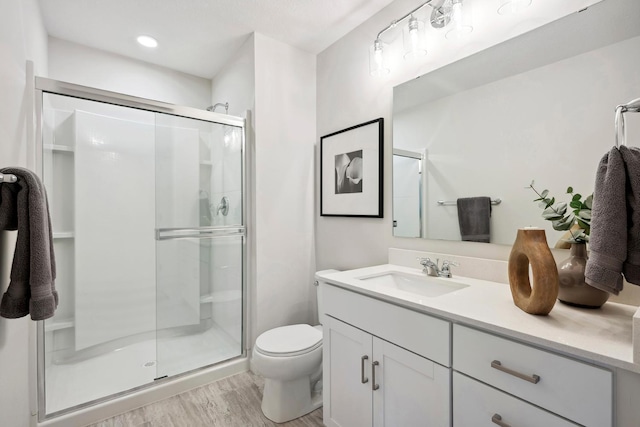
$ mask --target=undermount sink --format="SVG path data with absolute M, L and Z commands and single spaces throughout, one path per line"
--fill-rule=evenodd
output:
M 416 275 L 407 273 L 391 271 L 388 271 L 368 276 L 360 277 L 357 279 L 371 283 L 377 287 L 404 291 L 420 295 L 426 297 L 437 297 L 443 295 L 468 287 L 468 285 L 457 282 L 449 278 L 440 278 L 423 275 Z

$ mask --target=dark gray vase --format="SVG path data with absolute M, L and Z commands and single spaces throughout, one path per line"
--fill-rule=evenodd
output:
M 570 251 L 570 257 L 558 264 L 559 286 L 558 300 L 569 305 L 586 308 L 600 308 L 608 299 L 610 294 L 590 286 L 585 281 L 585 270 L 587 259 L 586 243 L 572 243 Z

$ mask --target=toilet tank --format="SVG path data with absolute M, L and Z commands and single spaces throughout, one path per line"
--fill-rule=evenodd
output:
M 340 270 L 331 269 L 326 270 L 317 271 L 315 277 L 316 279 L 314 283 L 316 287 L 317 305 L 317 310 L 320 324 L 323 324 L 323 301 L 321 288 L 320 284 L 323 280 L 318 276 L 321 275 L 336 273 Z

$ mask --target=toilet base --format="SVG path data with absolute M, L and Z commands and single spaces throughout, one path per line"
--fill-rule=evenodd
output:
M 321 390 L 314 390 L 314 385 L 308 376 L 288 381 L 278 381 L 270 379 L 265 379 L 265 383 L 262 402 L 262 410 L 265 416 L 272 421 L 278 423 L 283 423 L 303 416 L 322 406 L 322 394 Z

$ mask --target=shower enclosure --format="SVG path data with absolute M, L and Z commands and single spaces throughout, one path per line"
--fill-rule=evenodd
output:
M 39 323 L 38 354 L 39 415 L 41 419 L 71 411 L 171 377 L 243 356 L 246 263 L 245 224 L 245 119 L 196 109 L 176 106 L 50 80 L 36 78 L 40 142 L 36 158 L 48 193 L 57 266 L 57 287 L 61 301 L 54 317 Z

